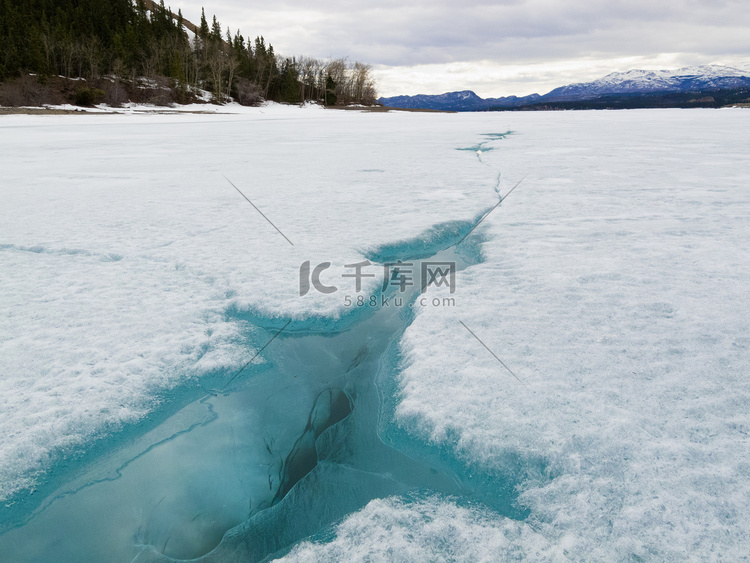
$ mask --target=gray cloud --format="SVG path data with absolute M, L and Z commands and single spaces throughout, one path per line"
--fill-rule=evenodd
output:
M 280 53 L 287 55 L 309 55 L 323 58 L 346 56 L 385 68 L 401 68 L 407 75 L 415 66 L 475 63 L 486 70 L 488 60 L 496 66 L 535 65 L 546 63 L 550 69 L 566 61 L 592 61 L 590 68 L 598 67 L 596 61 L 635 58 L 656 63 L 669 53 L 673 62 L 682 64 L 731 59 L 739 61 L 750 59 L 750 5 L 744 0 L 618 0 L 607 2 L 588 0 L 517 0 L 496 2 L 467 0 L 459 7 L 454 0 L 417 0 L 406 3 L 393 0 L 358 4 L 336 0 L 313 2 L 286 0 L 272 5 L 234 0 L 218 0 L 206 6 L 208 15 L 215 13 L 225 27 L 240 28 L 246 36 L 264 35 Z M 200 15 L 200 3 L 191 0 L 180 4 L 187 18 L 196 21 Z M 493 89 L 489 86 L 480 95 L 503 94 L 502 84 Z M 462 85 L 445 83 L 440 91 L 456 89 Z

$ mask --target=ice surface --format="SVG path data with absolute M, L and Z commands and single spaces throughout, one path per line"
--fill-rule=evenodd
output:
M 455 307 L 423 306 L 400 339 L 400 369 L 379 383 L 385 406 L 378 426 L 384 443 L 450 470 L 474 485 L 484 506 L 460 499 L 464 490 L 413 496 L 391 481 L 323 463 L 279 504 L 229 533 L 222 549 L 239 549 L 255 529 L 274 547 L 273 524 L 298 510 L 326 527 L 286 555 L 292 560 L 391 558 L 489 560 L 499 558 L 661 560 L 719 555 L 734 561 L 748 553 L 750 452 L 748 447 L 749 261 L 750 207 L 750 113 L 743 110 L 688 110 L 499 114 L 376 114 L 270 107 L 235 115 L 5 116 L 0 121 L 3 178 L 0 229 L 0 358 L 0 482 L 11 509 L 30 497 L 23 489 L 43 485 L 74 453 L 148 415 L 197 381 L 213 388 L 260 349 L 272 317 L 293 317 L 297 323 L 343 322 L 352 311 L 343 306 L 342 293 L 297 295 L 300 263 L 333 262 L 325 281 L 344 288 L 340 267 L 370 257 L 381 260 L 460 235 L 452 221 L 472 221 L 524 176 L 524 181 L 462 245 L 480 245 L 483 261 L 458 273 Z M 521 521 L 490 509 L 503 484 L 486 477 L 513 475 Z M 221 176 L 228 176 L 295 244 L 290 246 Z M 323 495 L 341 523 L 329 528 L 314 491 Z M 458 321 L 470 328 L 522 381 L 516 380 Z M 285 531 L 296 541 L 307 527 Z M 335 496 L 343 486 L 357 494 Z M 9 551 L 9 533 L 0 542 Z
M 83 443 L 141 418 L 165 398 L 162 391 L 184 385 L 195 377 L 230 372 L 252 356 L 253 327 L 232 311 L 251 311 L 267 316 L 339 315 L 344 311 L 342 265 L 364 260 L 363 253 L 384 243 L 414 237 L 449 219 L 469 219 L 494 202 L 495 169 L 475 165 L 476 157 L 453 149 L 474 143 L 487 118 L 378 115 L 272 106 L 251 109 L 240 115 L 143 115 L 3 116 L 0 143 L 3 175 L 0 229 L 0 295 L 2 300 L 0 406 L 0 499 L 33 486 L 58 455 L 71 455 Z M 335 264 L 322 281 L 340 285 L 342 292 L 328 296 L 315 292 L 299 298 L 298 266 L 307 260 Z M 223 178 L 228 177 L 295 243 L 292 247 Z

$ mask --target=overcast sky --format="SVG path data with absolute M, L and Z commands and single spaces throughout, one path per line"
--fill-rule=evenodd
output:
M 483 97 L 544 93 L 560 85 L 594 79 L 608 73 L 636 68 L 673 68 L 693 64 L 716 63 L 730 64 L 750 61 L 750 0 L 615 0 L 606 2 L 590 0 L 464 0 L 461 4 L 456 0 L 386 0 L 362 2 L 337 0 L 260 2 L 256 0 L 219 0 L 209 3 L 191 0 L 165 0 L 175 10 L 181 7 L 186 18 L 199 24 L 201 5 L 205 6 L 208 19 L 215 13 L 224 28 L 239 29 L 246 38 L 263 35 L 281 55 L 306 55 L 320 58 L 343 57 L 372 64 L 380 95 L 435 94 L 470 88 Z

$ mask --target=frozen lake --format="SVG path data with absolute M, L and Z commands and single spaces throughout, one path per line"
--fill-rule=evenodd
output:
M 301 561 L 342 559 L 493 560 L 500 558 L 657 560 L 746 555 L 750 491 L 750 308 L 747 288 L 750 277 L 750 112 L 743 110 L 654 110 L 615 112 L 436 114 L 340 112 L 272 105 L 220 115 L 2 116 L 0 122 L 0 480 L 0 560 L 66 560 L 167 561 L 205 556 L 204 561 L 258 560 L 269 556 Z M 453 284 L 423 286 L 417 275 L 434 263 L 455 265 Z

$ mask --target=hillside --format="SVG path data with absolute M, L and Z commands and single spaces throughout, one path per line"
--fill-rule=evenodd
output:
M 205 101 L 220 103 L 233 100 L 245 105 L 254 105 L 263 100 L 291 103 L 310 101 L 332 105 L 343 103 L 372 104 L 376 97 L 370 66 L 359 62 L 349 63 L 346 59 L 322 60 L 306 57 L 300 59 L 279 56 L 262 35 L 250 40 L 235 29 L 233 34 L 218 21 L 217 17 L 207 18 L 204 11 L 198 24 L 185 20 L 179 9 L 175 12 L 152 0 L 3 0 L 0 4 L 0 106 L 8 106 L 71 103 L 90 105 L 102 102 L 115 106 L 127 101 L 164 105 Z

